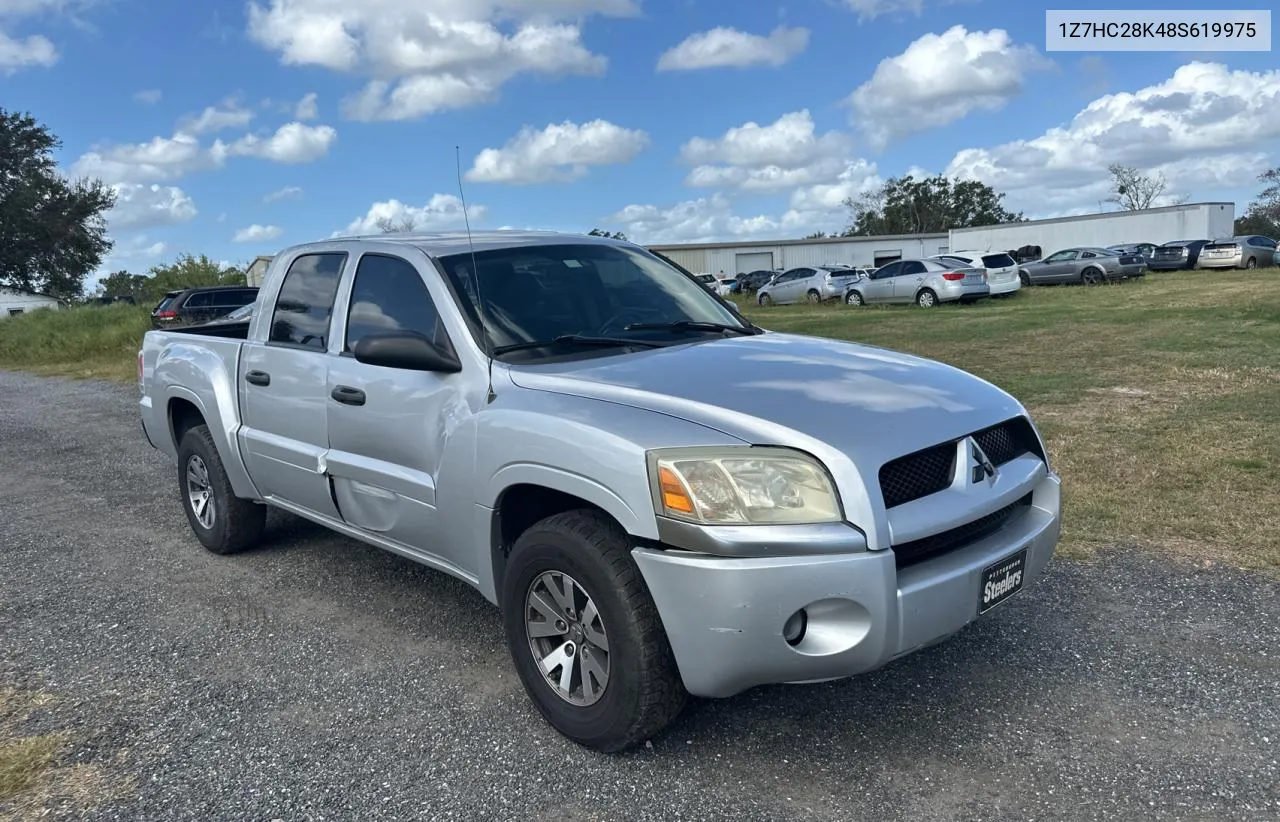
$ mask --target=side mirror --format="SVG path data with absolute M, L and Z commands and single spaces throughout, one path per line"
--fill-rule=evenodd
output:
M 366 364 L 415 371 L 453 373 L 461 372 L 461 363 L 452 353 L 444 351 L 421 334 L 413 331 L 396 331 L 369 334 L 362 338 L 352 350 L 356 361 Z

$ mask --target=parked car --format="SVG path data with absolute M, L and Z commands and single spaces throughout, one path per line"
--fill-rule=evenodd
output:
M 220 317 L 255 300 L 258 288 L 245 286 L 208 286 L 168 292 L 154 308 L 151 317 L 153 328 L 160 328 L 200 324 Z
M 1146 260 L 1137 255 L 1121 256 L 1104 248 L 1094 247 L 1082 247 L 1061 250 L 1041 260 L 1019 265 L 1019 276 L 1024 286 L 1075 283 L 1094 285 L 1110 281 L 1118 281 L 1145 271 Z
M 1192 269 L 1196 266 L 1199 255 L 1204 246 L 1209 244 L 1210 240 L 1179 240 L 1166 243 L 1158 247 L 1153 253 L 1148 263 L 1148 269 L 1152 271 L 1166 271 Z
M 1108 246 L 1107 249 L 1116 252 L 1122 256 L 1142 256 L 1146 261 L 1150 259 L 1154 251 L 1158 246 L 1152 243 L 1136 243 Z
M 776 304 L 780 305 L 807 302 L 815 303 L 843 298 L 850 283 L 858 278 L 858 272 L 853 269 L 830 266 L 800 267 L 787 270 L 759 289 L 757 295 L 757 302 L 763 306 Z
M 757 270 L 743 274 L 739 274 L 735 282 L 733 293 L 755 293 L 762 287 L 770 282 L 779 272 L 770 270 Z
M 876 347 L 762 330 L 680 270 L 624 240 L 540 232 L 497 231 L 341 238 L 290 247 L 271 260 L 249 323 L 149 331 L 139 352 L 140 414 L 146 440 L 175 462 L 180 502 L 196 540 L 213 554 L 233 554 L 259 543 L 269 505 L 456 577 L 498 606 L 514 669 L 531 701 L 554 728 L 585 747 L 614 752 L 642 742 L 668 726 L 690 694 L 719 699 L 764 684 L 825 680 L 862 674 L 954 634 L 1041 578 L 1060 536 L 1060 483 L 1025 407 L 994 385 L 949 365 Z
M 844 297 L 845 304 L 854 305 L 885 303 L 914 303 L 922 307 L 932 307 L 943 302 L 972 302 L 990 296 L 990 288 L 986 281 L 986 270 L 980 267 L 953 265 L 930 259 L 905 259 L 892 262 L 874 270 L 850 285 Z
M 1195 264 L 1197 268 L 1206 269 L 1229 268 L 1252 269 L 1261 266 L 1274 265 L 1277 252 L 1277 244 L 1275 240 L 1259 235 L 1243 235 L 1206 244 L 1202 248 Z
M 251 302 L 232 311 L 225 315 L 206 322 L 205 325 L 212 324 L 219 324 L 243 322 L 252 318 L 256 302 Z
M 948 266 L 973 267 L 986 268 L 987 280 L 991 296 L 1010 296 L 1020 290 L 1022 284 L 1018 272 L 1018 264 L 1011 256 L 1003 252 L 985 253 L 964 251 L 935 255 L 929 258 Z

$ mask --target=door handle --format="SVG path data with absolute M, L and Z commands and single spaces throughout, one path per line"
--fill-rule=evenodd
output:
M 252 370 L 246 373 L 245 380 L 251 384 L 261 386 L 268 386 L 270 383 L 270 375 L 264 371 L 256 370 Z
M 331 390 L 331 397 L 336 401 L 345 405 L 358 406 L 364 406 L 366 399 L 366 395 L 362 390 L 347 386 L 337 386 Z

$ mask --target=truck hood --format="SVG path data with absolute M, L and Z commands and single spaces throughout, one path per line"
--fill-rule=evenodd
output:
M 511 367 L 510 378 L 520 387 L 592 398 L 649 410 L 706 426 L 753 444 L 795 447 L 815 455 L 830 468 L 849 510 L 852 496 L 863 498 L 864 514 L 874 514 L 879 467 L 889 460 L 981 429 L 1025 412 L 1009 394 L 976 376 L 938 362 L 865 345 L 799 335 L 769 332 L 757 336 L 726 338 L 575 363 Z

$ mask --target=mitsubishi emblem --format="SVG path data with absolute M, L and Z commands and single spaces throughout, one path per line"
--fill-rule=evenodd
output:
M 985 480 L 994 481 L 998 473 L 996 466 L 990 460 L 974 438 L 968 437 L 968 444 L 972 463 L 970 472 L 971 484 L 978 484 Z

